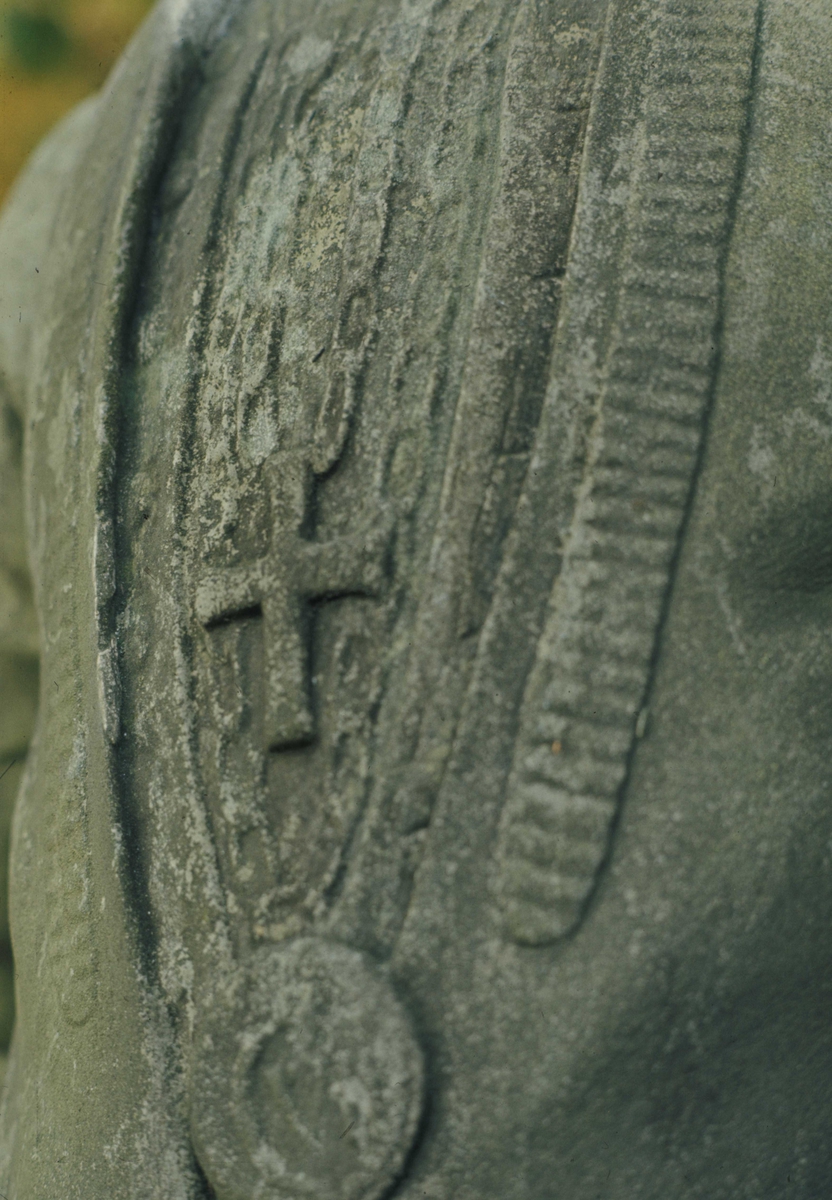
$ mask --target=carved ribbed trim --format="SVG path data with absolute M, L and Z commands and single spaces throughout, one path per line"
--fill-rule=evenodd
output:
M 648 684 L 664 603 L 698 461 L 715 369 L 724 255 L 741 167 L 757 25 L 756 2 L 666 0 L 659 13 L 648 61 L 624 271 L 618 296 L 616 325 L 562 566 L 526 690 L 498 846 L 498 888 L 507 936 L 524 944 L 540 944 L 568 934 L 579 923 L 605 857 Z

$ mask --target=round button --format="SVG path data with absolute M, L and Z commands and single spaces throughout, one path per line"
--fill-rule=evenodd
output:
M 413 1143 L 423 1105 L 424 1083 L 423 1057 L 406 1012 L 382 968 L 366 955 L 345 946 L 312 938 L 301 938 L 259 951 L 228 993 L 215 989 L 209 1011 L 203 1011 L 197 1023 L 192 1072 L 191 1124 L 196 1154 L 219 1200 L 378 1200 L 400 1172 Z

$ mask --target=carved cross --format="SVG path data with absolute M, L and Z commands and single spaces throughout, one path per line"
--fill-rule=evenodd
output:
M 264 731 L 266 749 L 275 750 L 309 742 L 315 734 L 311 699 L 307 607 L 311 601 L 336 599 L 351 595 L 376 596 L 384 579 L 386 554 L 392 533 L 392 521 L 386 515 L 334 540 L 318 542 L 303 538 L 313 476 L 305 460 L 287 453 L 274 456 L 268 470 L 271 493 L 271 540 L 266 555 L 250 563 L 206 572 L 196 587 L 195 615 L 207 629 L 225 620 L 256 611 L 262 616 L 264 629 L 265 702 Z

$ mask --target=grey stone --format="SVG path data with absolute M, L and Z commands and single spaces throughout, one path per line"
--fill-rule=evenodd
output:
M 250 0 L 240 5 L 162 3 L 133 43 L 103 94 L 78 109 L 37 151 L 2 216 L 3 630 L 24 697 L 40 645 L 40 712 L 15 815 L 10 894 L 19 1007 L 0 1120 L 0 1190 L 11 1200 L 300 1200 L 489 1200 L 818 1197 L 832 1185 L 828 930 L 832 921 L 832 815 L 829 778 L 832 401 L 831 7 L 815 0 L 363 0 L 317 5 Z M 22 491 L 33 591 L 23 568 Z
M 191 1123 L 197 1153 L 218 1193 L 243 1200 L 255 1195 L 334 1197 L 345 1200 L 385 1194 L 402 1170 L 418 1129 L 424 1105 L 424 1059 L 406 1012 L 376 964 L 359 952 L 316 938 L 294 938 L 253 955 L 248 979 L 233 978 L 236 995 L 228 996 L 228 981 L 215 981 L 210 1004 L 204 1005 L 195 1034 Z

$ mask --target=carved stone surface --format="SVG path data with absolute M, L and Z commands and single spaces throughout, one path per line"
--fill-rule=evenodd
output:
M 20 461 L 41 653 L 40 718 L 16 814 L 11 893 L 21 1007 L 0 1121 L 0 1190 L 11 1200 L 417 1200 L 569 1200 L 821 1196 L 832 1185 L 828 933 L 832 912 L 829 704 L 832 203 L 829 198 L 832 11 L 820 0 L 472 0 L 351 0 L 181 4 L 165 0 L 136 40 L 104 94 L 75 113 L 37 153 L 1 221 L 3 462 Z M 10 624 L 31 656 L 35 642 L 16 483 L 0 493 L 16 532 L 0 544 Z
M 258 615 L 263 619 L 263 661 L 265 694 L 262 701 L 263 741 L 265 751 L 277 751 L 313 740 L 314 734 L 308 675 L 310 653 L 306 607 L 310 602 L 341 597 L 377 594 L 383 581 L 385 552 L 390 541 L 389 523 L 380 518 L 375 528 L 361 529 L 328 542 L 315 542 L 299 537 L 310 507 L 311 467 L 301 458 L 275 454 L 269 461 L 265 472 L 269 495 L 270 545 L 266 555 L 253 563 L 206 572 L 198 584 L 195 602 L 196 616 L 206 628 L 229 620 Z
M 382 973 L 366 956 L 334 944 L 302 937 L 258 952 L 250 961 L 246 981 L 234 980 L 239 992 L 231 998 L 217 987 L 214 1007 L 200 1019 L 195 1039 L 194 1094 L 191 1121 L 196 1149 L 219 1197 L 237 1200 L 264 1194 L 290 1199 L 298 1195 L 347 1200 L 382 1196 L 402 1172 L 422 1114 L 424 1082 L 422 1055 L 405 1012 Z

